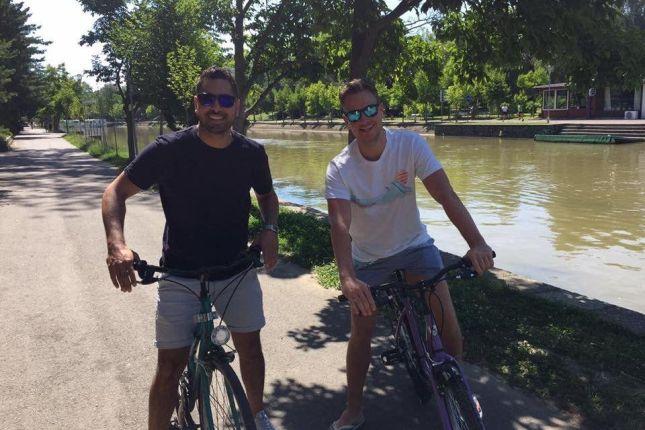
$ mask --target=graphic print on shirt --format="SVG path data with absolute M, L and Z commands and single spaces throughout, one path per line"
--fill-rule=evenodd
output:
M 399 198 L 403 197 L 407 194 L 412 193 L 413 189 L 406 185 L 408 181 L 408 174 L 406 170 L 401 170 L 396 175 L 393 181 L 385 187 L 385 191 L 380 195 L 376 197 L 363 199 L 359 198 L 352 193 L 351 197 L 351 201 L 362 207 L 368 207 L 380 204 L 387 204 Z

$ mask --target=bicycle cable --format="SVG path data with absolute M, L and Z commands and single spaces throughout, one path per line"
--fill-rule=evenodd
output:
M 163 278 L 159 279 L 159 281 L 165 281 L 173 283 L 181 286 L 191 293 L 192 294 L 198 299 L 200 298 L 198 294 L 197 294 L 193 291 L 187 286 L 179 282 L 173 280 L 168 277 Z
M 222 313 L 219 325 L 222 325 L 226 313 L 230 303 L 237 290 L 241 284 L 243 280 L 253 267 L 252 262 L 248 267 L 240 272 L 234 276 L 232 278 L 228 283 L 217 295 L 212 301 L 213 305 L 221 295 L 236 281 L 238 281 L 229 297 L 227 302 Z

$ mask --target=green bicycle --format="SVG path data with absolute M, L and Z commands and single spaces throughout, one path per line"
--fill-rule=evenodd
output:
M 170 274 L 182 277 L 196 278 L 200 280 L 200 293 L 197 297 L 201 305 L 200 312 L 193 317 L 197 325 L 189 355 L 188 364 L 179 380 L 178 393 L 179 399 L 173 424 L 177 428 L 183 430 L 221 430 L 225 429 L 246 430 L 256 430 L 254 419 L 243 387 L 230 364 L 235 359 L 235 351 L 227 346 L 231 334 L 213 307 L 208 292 L 208 281 L 232 278 L 225 288 L 233 287 L 233 293 L 250 270 L 262 266 L 259 247 L 252 247 L 245 252 L 231 265 L 208 267 L 192 271 L 180 271 L 152 265 L 143 260 L 137 260 L 132 264 L 141 279 L 140 284 L 152 284 L 160 279 L 155 274 Z M 172 281 L 192 292 L 189 288 L 178 282 Z M 217 326 L 214 322 L 219 319 Z

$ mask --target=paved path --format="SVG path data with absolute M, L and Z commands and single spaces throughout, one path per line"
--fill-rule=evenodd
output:
M 102 191 L 115 174 L 114 169 L 82 153 L 54 134 L 34 133 L 17 137 L 12 152 L 0 154 L 0 314 L 3 322 L 0 326 L 0 373 L 3 387 L 0 391 L 0 415 L 6 429 L 144 429 L 146 425 L 147 394 L 156 356 L 152 343 L 154 308 L 154 288 L 142 287 L 127 295 L 113 289 L 104 266 L 105 246 L 99 206 Z M 324 430 L 343 406 L 344 362 L 348 323 L 347 310 L 333 299 L 336 293 L 320 288 L 310 276 L 289 265 L 281 265 L 274 277 L 262 276 L 268 325 L 262 334 L 267 362 L 267 393 L 277 425 L 290 430 Z M 467 369 L 482 403 L 489 429 L 579 429 L 576 420 L 539 400 L 516 391 L 480 369 L 471 367 Z M 402 368 L 385 368 L 377 363 L 370 372 L 366 430 L 438 428 L 432 408 L 418 406 Z M 164 217 L 156 194 L 144 192 L 129 201 L 126 228 L 127 242 L 145 258 L 154 260 L 159 254 Z M 382 348 L 383 339 L 377 339 L 376 351 Z

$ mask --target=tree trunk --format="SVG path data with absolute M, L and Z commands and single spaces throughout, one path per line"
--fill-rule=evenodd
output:
M 123 109 L 125 115 L 127 131 L 128 157 L 129 161 L 131 161 L 136 157 L 137 153 L 136 142 L 136 138 L 135 133 L 136 133 L 134 117 L 134 113 L 130 105 L 126 102 Z
M 233 128 L 236 131 L 243 134 L 246 132 L 246 99 L 248 92 L 246 76 L 247 69 L 246 59 L 244 55 L 244 19 L 243 0 L 236 0 L 236 9 L 234 31 L 233 37 L 235 70 L 235 78 L 238 88 L 238 94 L 240 106 L 239 113 L 234 122 Z

